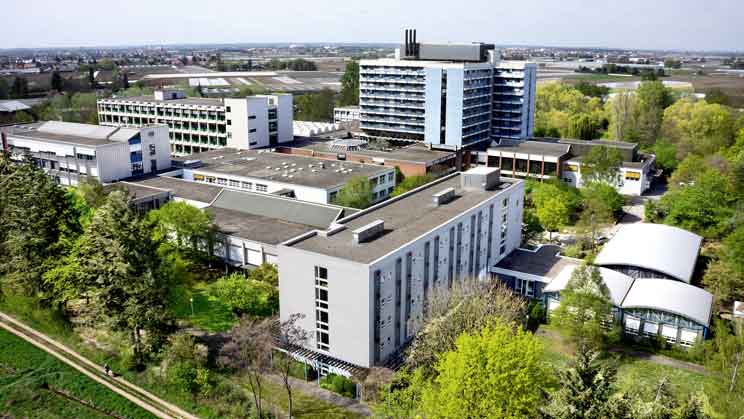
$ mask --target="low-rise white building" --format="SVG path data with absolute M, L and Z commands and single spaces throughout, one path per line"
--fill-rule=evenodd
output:
M 325 204 L 334 202 L 339 190 L 353 177 L 362 176 L 368 179 L 372 185 L 373 203 L 385 199 L 391 194 L 395 186 L 395 169 L 386 166 L 348 162 L 336 162 L 318 158 L 272 152 L 267 150 L 240 150 L 227 148 L 183 157 L 174 158 L 174 164 L 182 170 L 182 179 L 221 186 L 233 189 L 280 195 L 310 202 Z
M 77 185 L 82 178 L 89 176 L 105 183 L 159 171 L 170 168 L 171 160 L 166 126 L 149 126 L 138 128 L 105 127 L 94 125 L 53 121 L 12 126 L 4 129 L 3 134 L 14 159 L 20 160 L 27 155 L 59 183 L 65 185 Z
M 497 169 L 478 168 L 450 175 L 340 220 L 328 229 L 315 231 L 279 245 L 280 300 L 281 318 L 285 320 L 294 313 L 305 314 L 300 325 L 313 335 L 306 348 L 308 357 L 318 360 L 321 373 L 345 371 L 334 369 L 333 359 L 363 367 L 382 365 L 411 339 L 423 324 L 423 310 L 433 292 L 451 287 L 453 282 L 473 278 L 488 278 L 489 269 L 520 244 L 525 183 L 517 179 L 501 178 Z
M 110 98 L 98 100 L 98 111 L 100 125 L 137 127 L 149 124 L 164 124 L 168 126 L 173 155 L 184 155 L 228 147 L 240 149 L 255 149 L 273 146 L 293 140 L 293 99 L 291 94 L 258 95 L 241 98 L 187 98 L 182 91 L 172 89 L 156 91 L 153 96 Z
M 360 121 L 360 110 L 359 106 L 345 106 L 343 107 L 334 107 L 334 123 L 338 124 L 340 123 L 347 122 Z

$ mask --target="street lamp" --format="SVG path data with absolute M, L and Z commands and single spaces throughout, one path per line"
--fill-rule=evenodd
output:
M 191 308 L 192 316 L 194 316 L 194 303 L 193 305 L 194 300 L 192 296 L 190 299 L 190 304 Z

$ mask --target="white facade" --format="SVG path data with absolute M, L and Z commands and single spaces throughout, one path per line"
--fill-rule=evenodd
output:
M 533 63 L 500 61 L 494 59 L 484 62 L 466 62 L 395 59 L 361 60 L 360 65 L 360 127 L 368 136 L 426 142 L 435 148 L 454 149 L 479 142 L 506 138 L 523 140 L 531 136 L 534 125 L 534 100 L 536 81 L 536 67 Z
M 121 128 L 105 128 L 93 125 L 68 123 L 52 121 L 41 124 L 31 124 L 11 127 L 6 134 L 14 158 L 19 159 L 29 153 L 34 161 L 60 184 L 74 186 L 86 175 L 105 183 L 150 173 L 169 168 L 171 164 L 167 130 L 166 126 L 154 126 L 137 129 Z
M 293 110 L 293 102 L 291 94 L 259 95 L 242 98 L 211 99 L 205 98 L 185 98 L 182 93 L 175 90 L 157 91 L 153 97 L 118 98 L 100 99 L 98 103 L 99 124 L 109 126 L 130 126 L 137 127 L 155 123 L 168 125 L 173 155 L 184 155 L 227 147 L 243 149 L 252 149 L 273 146 L 293 140 L 292 126 Z
M 614 186 L 620 194 L 634 196 L 640 196 L 650 188 L 653 175 L 655 156 L 651 155 L 647 155 L 648 157 L 642 162 L 628 166 L 626 162 L 619 170 L 617 180 Z M 578 188 L 582 186 L 581 162 L 576 160 L 568 160 L 563 165 L 561 173 L 562 180 L 570 185 Z
M 392 246 L 387 250 L 373 250 L 384 254 L 369 261 L 341 256 L 330 251 L 311 250 L 303 242 L 314 238 L 298 238 L 279 246 L 280 302 L 282 320 L 294 313 L 305 314 L 300 325 L 313 335 L 307 347 L 312 350 L 355 365 L 366 367 L 382 364 L 405 345 L 422 326 L 424 306 L 433 292 L 446 289 L 454 282 L 472 278 L 486 279 L 490 268 L 520 244 L 524 190 L 523 181 L 512 180 L 501 188 L 457 209 L 445 209 L 448 203 L 440 204 L 447 214 L 440 220 L 438 215 L 418 215 L 414 209 L 399 228 L 405 228 L 409 225 L 421 226 L 421 232 L 415 226 L 404 244 Z M 379 216 L 372 207 L 362 220 L 380 217 L 385 221 L 385 231 L 392 230 L 373 239 L 371 246 L 384 246 L 387 240 L 398 242 L 395 225 L 388 227 L 385 206 L 393 205 L 409 208 L 428 205 L 431 194 L 459 179 L 462 174 L 454 174 L 435 184 L 423 187 L 379 205 Z M 314 240 L 342 240 L 336 245 L 343 245 L 347 237 L 337 232 L 360 215 L 339 220 L 339 226 L 322 233 Z M 461 205 L 464 197 L 452 201 L 451 205 Z M 436 207 L 426 209 L 436 214 Z M 351 248 L 359 245 L 349 241 Z M 317 249 L 325 249 L 321 243 Z

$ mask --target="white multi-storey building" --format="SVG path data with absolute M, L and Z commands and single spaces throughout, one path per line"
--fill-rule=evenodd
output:
M 534 124 L 536 69 L 533 63 L 501 61 L 490 44 L 443 44 L 415 43 L 415 34 L 410 36 L 407 30 L 405 45 L 397 50 L 395 59 L 361 60 L 360 65 L 360 127 L 366 136 L 371 137 L 425 142 L 434 148 L 456 149 L 480 142 L 503 139 L 525 139 L 531 136 Z
M 179 90 L 161 90 L 150 96 L 111 98 L 98 100 L 99 124 L 110 126 L 130 126 L 137 127 L 149 124 L 164 124 L 168 126 L 173 155 L 184 155 L 228 147 L 240 149 L 253 149 L 273 146 L 293 140 L 293 102 L 291 94 L 259 95 L 242 98 L 188 98 Z
M 29 155 L 37 165 L 42 168 L 60 184 L 75 186 L 83 177 L 93 177 L 104 183 L 151 173 L 170 168 L 171 159 L 166 126 L 148 126 L 140 128 L 123 128 L 53 121 L 40 123 L 26 124 L 7 127 L 2 134 L 12 157 L 17 160 Z
M 466 172 L 453 174 L 362 211 L 339 220 L 327 230 L 314 231 L 284 243 L 278 248 L 281 317 L 285 320 L 294 313 L 305 314 L 300 325 L 313 335 L 306 348 L 310 357 L 319 362 L 321 372 L 345 372 L 333 369 L 333 362 L 323 366 L 323 360 L 337 360 L 363 367 L 382 365 L 408 342 L 422 325 L 424 308 L 435 290 L 446 289 L 455 282 L 470 278 L 488 278 L 489 269 L 520 244 L 524 189 L 523 181 L 500 177 L 498 169 L 479 167 Z

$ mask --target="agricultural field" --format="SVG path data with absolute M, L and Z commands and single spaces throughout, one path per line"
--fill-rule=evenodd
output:
M 153 418 L 154 416 L 85 376 L 43 351 L 4 330 L 0 330 L 0 417 L 53 418 L 96 418 Z

